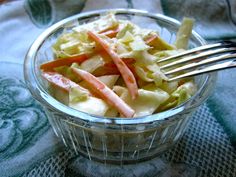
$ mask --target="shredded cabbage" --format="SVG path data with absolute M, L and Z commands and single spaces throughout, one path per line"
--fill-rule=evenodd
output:
M 104 75 L 106 76 L 102 76 L 98 77 L 98 79 L 110 88 L 114 88 L 113 87 L 117 81 L 119 77 L 119 75 Z
M 87 30 L 85 31 L 89 30 L 97 32 L 101 32 L 111 28 L 113 28 L 117 26 L 119 24 L 117 19 L 116 19 L 114 14 L 112 13 L 110 13 L 106 15 L 99 17 L 101 18 L 95 21 L 90 23 L 82 24 L 72 29 L 75 31 L 79 33 L 82 31 Z
M 74 87 L 70 88 L 69 93 L 69 101 L 70 103 L 74 103 L 82 101 L 86 101 L 88 99 L 89 95 L 89 93 L 76 88 L 72 88 Z
M 150 48 L 148 45 L 146 45 L 142 38 L 138 36 L 136 36 L 136 38 L 135 36 L 133 40 L 130 44 L 130 46 L 133 51 L 142 51 L 146 50 Z
M 174 50 L 175 48 L 174 46 L 169 44 L 158 36 L 159 35 L 154 35 L 155 37 L 149 44 L 154 47 L 155 47 L 155 49 L 159 51 L 166 50 Z
M 91 53 L 93 50 L 95 46 L 95 42 L 89 40 L 86 31 L 81 31 L 80 33 L 74 32 L 66 33 L 61 35 L 57 41 L 52 47 L 53 51 L 57 58 L 62 58 L 74 56 L 86 53 Z
M 126 31 L 125 35 L 120 39 L 119 40 L 120 42 L 127 43 L 134 41 L 134 37 L 131 32 L 127 31 Z
M 184 18 L 180 27 L 177 33 L 175 44 L 175 46 L 179 49 L 187 49 L 188 47 L 188 45 L 189 39 L 191 35 L 194 22 L 195 21 L 191 18 Z
M 101 66 L 103 66 L 105 62 L 104 62 L 103 58 L 99 55 L 96 55 L 94 56 L 89 59 L 85 61 L 80 65 L 80 69 L 82 69 L 91 73 Z
M 196 91 L 196 87 L 194 83 L 192 81 L 188 81 L 190 82 L 187 82 L 177 88 L 171 95 L 172 96 L 176 98 L 177 100 L 177 105 L 178 105 L 184 102 L 190 98 Z
M 71 67 L 65 66 L 62 66 L 54 68 L 54 70 L 66 77 L 75 82 L 79 82 L 80 80 L 80 78 L 79 78 L 72 73 Z M 77 63 L 73 63 L 72 66 L 78 68 L 79 68 L 79 65 Z
M 192 96 L 193 96 L 197 89 L 193 79 L 170 82 L 159 66 L 158 60 L 177 54 L 187 48 L 194 20 L 185 17 L 179 30 L 174 45 L 168 43 L 163 39 L 159 35 L 156 31 L 142 28 L 126 20 L 122 20 L 116 19 L 115 15 L 110 13 L 90 23 L 80 25 L 76 27 L 70 32 L 63 33 L 57 40 L 52 47 L 56 59 L 65 58 L 85 54 L 90 57 L 81 63 L 74 63 L 70 66 L 62 66 L 54 68 L 54 71 L 61 74 L 85 88 L 85 92 L 76 88 L 71 87 L 68 93 L 50 84 L 50 89 L 54 97 L 63 103 L 75 109 L 92 114 L 109 117 L 114 117 L 121 116 L 118 111 L 107 102 L 101 98 L 96 96 L 96 92 L 93 92 L 86 82 L 72 72 L 72 67 L 80 68 L 94 75 L 99 80 L 111 89 L 135 111 L 134 117 L 145 116 L 172 108 L 184 102 Z M 136 78 L 138 85 L 138 95 L 136 99 L 132 100 L 130 94 L 117 66 L 110 57 L 108 52 L 100 49 L 103 48 L 88 37 L 88 30 L 96 34 L 106 43 L 112 51 L 117 53 Z M 105 35 L 107 31 L 113 32 L 112 36 Z
M 72 101 L 69 102 L 69 106 L 77 110 L 88 113 L 100 116 L 104 116 L 107 111 L 109 108 L 109 106 L 101 99 L 94 97 L 90 96 L 85 100 L 81 100 L 76 102 Z
M 175 55 L 185 50 L 181 49 L 178 49 L 176 50 L 168 50 L 158 51 L 152 55 L 156 56 L 158 59 L 160 59 L 174 55 Z
M 128 91 L 125 87 L 118 86 L 114 86 L 113 90 L 129 105 L 135 110 L 135 114 L 134 117 L 136 117 L 148 115 L 152 114 L 158 107 L 158 106 L 164 102 L 169 98 L 169 94 L 166 92 L 156 87 L 156 88 L 150 91 L 151 90 L 139 89 L 138 92 L 138 97 L 134 100 L 132 100 L 130 95 Z

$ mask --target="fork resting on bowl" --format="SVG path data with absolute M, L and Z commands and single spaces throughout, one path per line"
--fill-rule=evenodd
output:
M 236 67 L 236 42 L 226 41 L 222 41 L 224 42 L 219 42 L 214 44 L 210 44 L 191 49 L 169 57 L 161 59 L 157 62 L 160 66 L 160 68 L 167 77 L 169 79 L 166 81 L 172 81 L 187 77 L 193 76 L 201 74 L 215 71 L 220 70 Z

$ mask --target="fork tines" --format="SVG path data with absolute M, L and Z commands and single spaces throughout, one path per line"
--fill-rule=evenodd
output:
M 169 78 L 169 82 L 171 80 L 181 79 L 180 78 L 192 76 L 204 73 L 218 70 L 228 68 L 235 67 L 236 65 L 236 59 L 228 62 L 218 64 L 221 60 L 222 61 L 236 58 L 236 43 L 228 41 L 223 41 L 225 42 L 221 42 L 213 44 L 206 45 L 192 49 L 182 52 L 179 54 L 175 55 L 162 59 L 158 61 L 158 64 L 160 64 L 160 67 L 164 73 Z M 215 64 L 212 66 L 207 66 L 210 64 Z M 208 67 L 203 67 L 206 66 Z

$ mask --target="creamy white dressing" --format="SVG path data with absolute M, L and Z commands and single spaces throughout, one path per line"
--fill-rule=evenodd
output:
M 126 102 L 129 107 L 135 111 L 134 117 L 144 116 L 152 114 L 161 106 L 163 108 L 170 105 L 175 106 L 193 95 L 196 91 L 196 86 L 192 80 L 189 82 L 184 83 L 179 86 L 179 82 L 166 82 L 167 79 L 156 62 L 160 59 L 178 53 L 184 49 L 177 49 L 173 46 L 167 43 L 157 35 L 158 33 L 148 29 L 144 29 L 126 20 L 117 20 L 114 14 L 108 14 L 93 22 L 80 25 L 74 28 L 72 33 L 63 34 L 53 46 L 53 50 L 56 56 L 64 58 L 63 57 L 85 54 L 92 54 L 97 44 L 88 37 L 87 32 L 89 30 L 97 34 L 103 40 L 107 43 L 109 47 L 117 53 L 120 58 L 132 58 L 135 62 L 133 66 L 138 79 L 139 87 L 138 92 L 138 96 L 134 101 L 130 95 L 128 89 L 124 86 L 124 82 L 119 75 L 106 75 L 98 77 L 97 78 L 116 93 L 122 100 Z M 51 88 L 54 97 L 63 103 L 73 108 L 84 112 L 101 116 L 114 117 L 121 115 L 116 109 L 104 100 L 97 98 L 88 91 L 88 94 L 71 89 L 68 94 L 57 88 L 58 89 Z M 99 54 L 94 54 L 89 58 L 76 67 L 92 74 L 98 69 L 104 66 L 108 59 Z M 119 25 L 119 30 L 115 38 L 111 38 L 103 34 L 98 34 L 104 31 L 117 28 Z M 152 47 L 145 40 L 151 35 L 158 36 Z M 186 45 L 189 36 L 185 36 L 181 44 L 181 36 L 177 40 L 178 47 L 183 44 Z M 78 79 L 80 81 L 78 84 L 83 87 L 90 89 L 86 82 Z M 185 32 L 189 34 L 190 28 L 182 28 L 182 34 L 178 34 L 183 37 Z M 110 94 L 106 87 L 103 91 Z M 185 25 L 192 24 L 188 21 Z M 119 105 L 119 101 L 115 104 Z

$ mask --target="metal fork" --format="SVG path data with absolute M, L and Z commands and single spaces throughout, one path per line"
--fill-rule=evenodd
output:
M 229 41 L 224 41 L 218 43 L 201 46 L 193 49 L 188 50 L 172 56 L 159 60 L 158 63 L 160 66 L 160 68 L 168 78 L 168 81 L 172 81 L 183 78 L 197 75 L 201 74 L 229 68 L 236 67 L 236 43 Z

